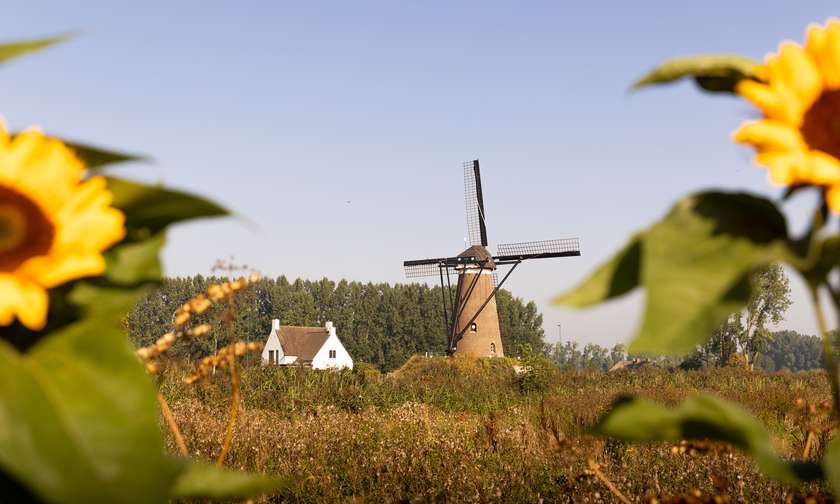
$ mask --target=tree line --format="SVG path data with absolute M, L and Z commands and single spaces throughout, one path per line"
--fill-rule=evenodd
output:
M 582 346 L 573 341 L 545 345 L 545 355 L 562 369 L 586 369 L 606 371 L 620 361 L 637 358 L 651 360 L 664 367 L 679 367 L 683 369 L 697 369 L 707 367 L 722 367 L 734 364 L 731 353 L 725 361 L 714 359 L 705 360 L 697 358 L 700 353 L 693 353 L 683 358 L 659 356 L 629 355 L 624 344 L 619 344 L 606 348 L 594 343 L 588 343 Z M 766 333 L 764 345 L 754 358 L 754 369 L 768 372 L 783 371 L 803 371 L 822 368 L 822 340 L 818 336 L 801 334 L 794 331 L 786 330 Z
M 230 306 L 223 306 L 198 318 L 196 323 L 207 322 L 214 327 L 209 337 L 189 339 L 173 348 L 173 356 L 197 358 L 235 340 L 264 341 L 270 332 L 272 319 L 277 318 L 284 325 L 322 326 L 327 320 L 334 323 L 340 338 L 354 360 L 371 363 L 381 370 L 390 370 L 399 367 L 412 355 L 418 353 L 445 354 L 447 339 L 442 306 L 441 288 L 416 283 L 410 284 L 367 283 L 343 280 L 337 282 L 327 279 L 289 281 L 285 276 L 263 279 L 233 297 Z M 131 339 L 137 345 L 148 345 L 170 329 L 174 311 L 187 300 L 223 278 L 197 276 L 166 279 L 158 290 L 141 300 L 128 315 L 125 322 Z M 501 289 L 496 296 L 502 340 L 506 355 L 516 356 L 522 345 L 527 344 L 534 348 L 544 348 L 542 317 L 535 304 L 513 296 L 509 291 Z

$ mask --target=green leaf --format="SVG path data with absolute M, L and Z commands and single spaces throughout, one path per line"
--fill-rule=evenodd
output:
M 759 64 L 750 58 L 741 55 L 723 54 L 707 54 L 668 59 L 634 83 L 633 89 L 638 89 L 649 86 L 670 83 L 688 77 L 693 78 L 698 86 L 707 91 L 733 93 L 737 82 L 744 79 L 755 79 L 754 69 Z
M 144 231 L 149 234 L 155 234 L 171 224 L 197 218 L 229 215 L 228 211 L 215 203 L 206 199 L 183 192 L 165 189 L 158 186 L 150 186 L 128 180 L 107 176 L 109 190 L 113 193 L 114 197 L 113 205 L 123 211 L 126 215 L 126 226 L 131 229 Z
M 789 257 L 786 246 L 787 230 L 785 219 L 772 202 L 764 198 L 738 193 L 706 192 L 691 196 L 678 202 L 667 216 L 645 233 L 642 239 L 642 282 L 647 291 L 645 312 L 641 328 L 628 349 L 634 353 L 682 354 L 691 351 L 706 340 L 717 325 L 729 314 L 738 312 L 749 299 L 748 275 L 753 269 Z
M 246 498 L 256 496 L 289 485 L 285 480 L 222 468 L 202 462 L 191 461 L 184 472 L 179 475 L 172 490 L 172 498 L 178 499 L 197 498 L 224 499 Z
M 593 429 L 596 433 L 628 441 L 661 441 L 676 442 L 682 440 L 710 440 L 726 442 L 748 453 L 768 477 L 794 484 L 802 479 L 812 479 L 821 477 L 819 469 L 810 464 L 790 463 L 783 460 L 776 454 L 769 434 L 761 423 L 738 405 L 708 394 L 699 394 L 687 399 L 675 409 L 670 409 L 648 400 L 628 397 L 620 398 L 600 420 Z
M 829 443 L 825 451 L 824 458 L 822 462 L 822 466 L 827 480 L 836 493 L 840 493 L 840 437 L 835 436 Z
M 138 161 L 148 161 L 148 158 L 139 155 L 119 152 L 76 142 L 72 142 L 59 139 L 77 155 L 85 164 L 88 169 L 95 171 L 109 165 L 125 162 Z
M 816 287 L 824 283 L 830 273 L 840 262 L 840 236 L 834 235 L 823 239 L 817 236 L 813 237 L 816 253 L 816 257 L 811 261 L 804 262 L 800 267 L 800 271 L 811 286 Z
M 116 329 L 122 328 L 122 319 L 134 306 L 140 297 L 147 294 L 153 290 L 156 284 L 150 283 L 130 287 L 114 286 L 102 283 L 96 283 L 92 281 L 82 281 L 75 284 L 67 297 L 69 301 L 81 309 L 83 317 L 96 317 L 100 325 L 110 325 Z
M 56 36 L 44 38 L 4 43 L 0 44 L 0 63 L 32 53 L 39 51 L 67 40 L 74 36 L 65 34 Z
M 138 283 L 150 281 L 155 282 L 160 280 L 162 273 L 162 267 L 159 254 L 166 240 L 164 231 L 162 231 L 146 239 L 134 242 L 122 243 L 108 251 L 105 255 L 107 267 L 105 276 L 111 282 L 122 285 L 133 285 Z
M 59 503 L 92 502 L 165 503 L 179 468 L 165 455 L 163 440 L 158 423 L 154 388 L 138 362 L 125 335 L 112 325 L 87 320 L 50 335 L 23 356 L 0 341 L 0 435 L 0 464 L 3 470 L 45 500 Z
M 585 280 L 573 289 L 555 298 L 552 302 L 575 307 L 586 307 L 626 294 L 639 286 L 640 266 L 641 253 L 640 249 L 641 235 L 634 235 L 629 243 Z
M 751 271 L 772 262 L 792 262 L 796 259 L 788 247 L 785 219 L 772 202 L 766 199 L 741 193 L 706 192 L 693 195 L 678 202 L 666 217 L 648 230 L 633 237 L 629 244 L 575 289 L 557 298 L 556 302 L 578 307 L 584 307 L 627 293 L 638 285 L 646 289 L 646 303 L 642 325 L 628 349 L 631 353 L 681 354 L 691 351 L 706 340 L 718 324 L 728 315 L 740 311 L 748 299 L 750 287 L 748 278 Z

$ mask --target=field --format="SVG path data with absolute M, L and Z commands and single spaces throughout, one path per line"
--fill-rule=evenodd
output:
M 791 490 L 762 477 L 747 458 L 719 443 L 631 445 L 587 435 L 587 429 L 618 394 L 632 393 L 672 403 L 696 391 L 710 391 L 742 404 L 770 428 L 778 451 L 786 456 L 802 456 L 809 430 L 814 432 L 808 456 L 821 458 L 828 418 L 819 410 L 809 412 L 807 406 L 829 399 L 825 377 L 819 372 L 762 374 L 731 368 L 688 372 L 653 369 L 614 373 L 560 371 L 545 363 L 522 375 L 514 372 L 515 361 L 429 358 L 415 357 L 396 372 L 386 375 L 361 365 L 353 372 L 316 372 L 303 368 L 262 368 L 251 365 L 242 369 L 242 408 L 227 465 L 281 476 L 289 483 L 278 495 L 264 497 L 266 501 L 319 502 L 445 502 L 449 501 L 560 502 L 620 502 L 617 492 L 634 502 L 796 502 L 827 491 L 818 485 Z M 186 438 L 189 451 L 197 457 L 211 459 L 220 451 L 229 406 L 230 386 L 223 374 L 191 388 L 178 381 L 188 370 L 184 364 L 170 363 L 160 375 L 160 385 Z

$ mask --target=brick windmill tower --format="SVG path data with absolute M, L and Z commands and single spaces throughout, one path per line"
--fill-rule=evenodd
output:
M 404 266 L 407 278 L 439 276 L 441 284 L 442 309 L 448 332 L 448 352 L 478 356 L 504 356 L 504 351 L 502 344 L 495 295 L 520 262 L 530 259 L 580 256 L 578 238 L 504 244 L 498 245 L 498 254 L 494 256 L 488 250 L 484 205 L 478 160 L 464 162 L 465 196 L 469 247 L 458 256 L 405 261 Z M 500 282 L 497 275 L 498 267 L 510 267 Z M 451 287 L 451 276 L 454 272 L 458 276 L 454 294 Z

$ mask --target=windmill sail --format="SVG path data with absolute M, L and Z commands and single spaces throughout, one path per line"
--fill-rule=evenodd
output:
M 478 160 L 464 162 L 465 200 L 469 245 L 476 245 L 487 246 L 488 245 L 485 221 L 485 213 L 480 175 L 479 162 Z
M 498 255 L 493 259 L 504 261 L 528 259 L 576 256 L 580 256 L 580 246 L 578 238 L 571 238 L 567 239 L 561 239 L 502 244 L 498 244 Z
M 405 275 L 409 278 L 416 278 L 436 276 L 440 279 L 441 310 L 448 335 L 447 352 L 486 357 L 504 356 L 496 295 L 519 264 L 525 260 L 575 256 L 580 256 L 580 245 L 577 238 L 501 244 L 498 248 L 498 255 L 491 255 L 487 248 L 488 243 L 482 185 L 478 160 L 463 162 L 468 238 L 468 248 L 456 256 L 404 261 Z M 457 275 L 457 282 L 453 285 L 450 281 L 450 274 Z M 500 275 L 499 266 L 508 268 Z

